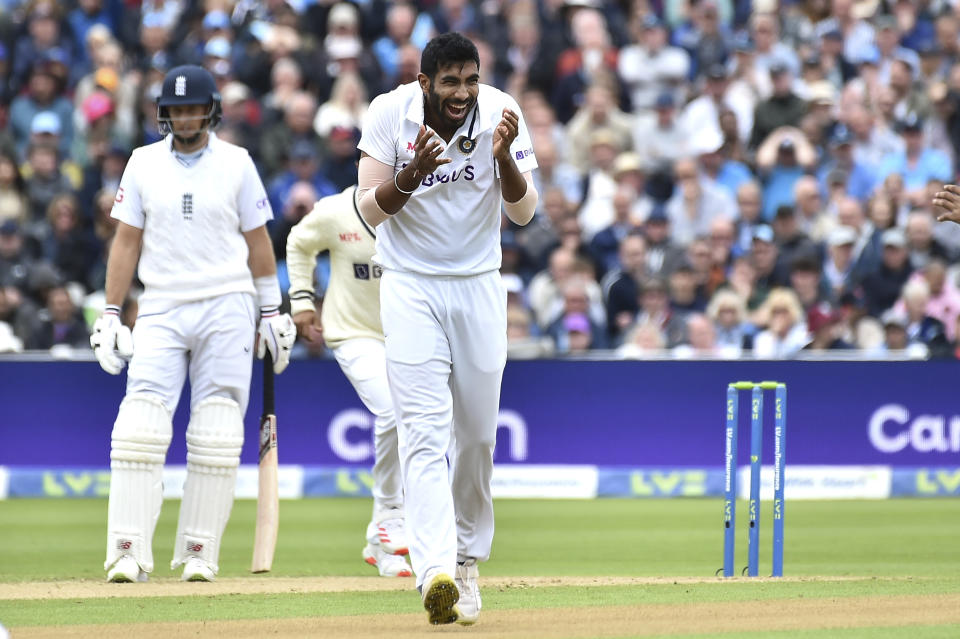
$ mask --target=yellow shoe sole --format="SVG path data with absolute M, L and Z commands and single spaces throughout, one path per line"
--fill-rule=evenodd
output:
M 433 625 L 449 624 L 457 621 L 459 617 L 459 611 L 456 604 L 459 599 L 459 591 L 453 579 L 445 574 L 438 574 L 430 582 L 423 597 L 423 605 L 428 614 L 429 622 Z

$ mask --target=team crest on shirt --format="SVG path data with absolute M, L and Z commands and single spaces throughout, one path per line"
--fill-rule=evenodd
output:
M 474 139 L 469 138 L 466 136 L 461 136 L 458 142 L 457 146 L 460 151 L 465 154 L 471 153 L 474 149 L 476 144 Z

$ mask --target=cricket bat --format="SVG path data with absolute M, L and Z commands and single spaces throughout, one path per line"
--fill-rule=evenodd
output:
M 279 516 L 277 430 L 274 395 L 274 375 L 272 358 L 268 352 L 264 360 L 263 369 L 263 411 L 260 422 L 257 515 L 251 572 L 256 573 L 269 572 L 271 568 L 278 534 Z

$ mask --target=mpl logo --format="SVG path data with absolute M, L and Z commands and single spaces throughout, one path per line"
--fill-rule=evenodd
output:
M 871 443 L 878 451 L 891 454 L 897 453 L 909 448 L 916 452 L 924 453 L 937 452 L 960 452 L 960 416 L 928 415 L 919 415 L 912 418 L 907 407 L 897 404 L 885 404 L 874 411 L 868 423 L 868 436 Z
M 327 430 L 327 440 L 331 450 L 336 456 L 346 462 L 358 463 L 373 461 L 374 457 L 373 436 L 373 417 L 367 410 L 351 408 L 338 412 L 331 421 Z M 516 411 L 501 409 L 498 416 L 498 429 L 506 429 L 509 435 L 509 443 L 506 461 L 517 462 L 526 461 L 528 454 L 528 427 L 523 417 Z M 353 430 L 369 431 L 369 436 L 358 437 L 350 434 Z

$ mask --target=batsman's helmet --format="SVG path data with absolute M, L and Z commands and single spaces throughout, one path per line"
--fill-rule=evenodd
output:
M 171 69 L 165 76 L 160 94 L 157 99 L 157 116 L 160 132 L 165 135 L 173 131 L 167 107 L 185 105 L 210 105 L 206 117 L 209 121 L 208 127 L 213 128 L 221 121 L 221 98 L 212 75 L 202 67 L 194 65 L 183 65 Z

